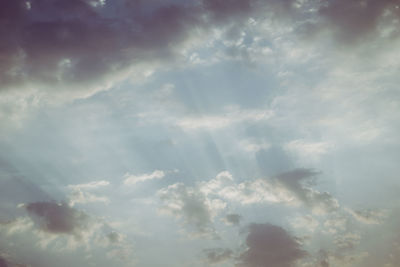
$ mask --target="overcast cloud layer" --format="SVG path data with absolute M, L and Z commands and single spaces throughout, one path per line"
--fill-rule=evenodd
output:
M 0 267 L 142 266 L 185 267 L 397 267 L 400 261 L 400 183 L 399 179 L 400 83 L 400 0 L 195 0 L 191 1 L 169 0 L 4 0 L 0 5 Z

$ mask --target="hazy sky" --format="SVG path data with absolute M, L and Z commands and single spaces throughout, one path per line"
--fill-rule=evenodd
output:
M 400 261 L 400 52 L 400 0 L 15 0 L 2 0 L 0 4 L 0 267 L 81 267 L 85 266 L 154 267 L 397 267 Z

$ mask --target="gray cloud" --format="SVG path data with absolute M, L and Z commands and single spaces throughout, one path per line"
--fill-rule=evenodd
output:
M 296 169 L 291 171 L 279 174 L 274 179 L 288 190 L 293 193 L 296 197 L 306 205 L 310 207 L 317 212 L 329 212 L 336 211 L 339 207 L 338 201 L 328 192 L 321 192 L 314 189 L 310 187 L 315 184 L 315 176 L 319 173 L 314 170 L 310 169 Z
M 88 216 L 84 213 L 68 206 L 67 204 L 63 203 L 60 204 L 52 202 L 34 202 L 26 205 L 25 208 L 33 221 L 37 224 L 38 227 L 44 231 L 52 233 L 78 234 L 81 229 L 85 227 L 87 222 Z
M 225 223 L 229 224 L 230 225 L 239 225 L 242 218 L 242 216 L 238 214 L 227 214 L 224 218 Z
M 311 28 L 319 30 L 331 29 L 337 38 L 346 42 L 353 42 L 375 31 L 379 21 L 388 10 L 396 17 L 400 14 L 396 7 L 399 3 L 395 0 L 373 1 L 351 1 L 339 0 L 327 2 L 321 5 L 317 2 L 306 1 L 302 4 L 305 8 L 295 6 L 300 4 L 292 0 L 279 1 L 273 0 L 231 0 L 227 1 L 215 0 L 200 0 L 188 2 L 172 1 L 92 1 L 84 0 L 62 1 L 36 0 L 26 1 L 19 0 L 0 2 L 0 20 L 4 26 L 0 27 L 0 36 L 7 37 L 0 40 L 0 80 L 3 89 L 9 87 L 17 88 L 26 83 L 48 84 L 61 86 L 66 82 L 73 84 L 85 84 L 100 80 L 104 82 L 109 76 L 123 71 L 136 64 L 174 58 L 180 46 L 194 34 L 220 25 L 233 29 L 246 19 L 265 13 L 274 14 L 280 19 L 289 17 L 300 20 L 304 9 L 317 8 L 316 17 L 319 24 L 312 24 Z
M 163 203 L 162 211 L 183 219 L 185 224 L 195 227 L 195 234 L 206 235 L 214 235 L 215 233 L 212 224 L 213 211 L 212 207 L 203 194 L 194 188 L 187 187 L 181 183 L 177 183 L 160 190 L 158 194 Z
M 221 263 L 228 260 L 228 259 L 232 258 L 233 254 L 233 251 L 229 249 L 217 248 L 213 248 L 215 249 L 206 249 L 202 252 L 204 252 L 206 256 L 207 263 L 212 264 L 210 265 Z
M 8 266 L 6 260 L 4 260 L 4 259 L 0 257 L 0 267 L 7 267 Z
M 0 79 L 3 89 L 9 87 L 15 88 L 27 83 L 35 83 L 61 86 L 67 82 L 71 85 L 85 84 L 100 80 L 104 82 L 111 75 L 127 70 L 130 66 L 145 62 L 149 63 L 165 59 L 172 59 L 181 46 L 191 35 L 193 30 L 200 32 L 220 23 L 235 22 L 251 13 L 253 1 L 217 1 L 201 0 L 182 3 L 175 1 L 90 1 L 84 0 L 62 1 L 35 0 L 27 1 L 18 0 L 16 1 L 3 1 L 0 5 L 0 19 L 4 26 L 0 28 L 0 50 Z
M 9 259 L 9 256 L 8 258 L 6 254 L 5 256 L 0 256 L 0 267 L 28 267 L 28 265 L 17 263 L 16 263 Z
M 320 7 L 319 14 L 323 19 L 329 28 L 334 31 L 334 35 L 338 40 L 349 44 L 364 40 L 372 34 L 377 34 L 379 23 L 383 20 L 386 12 L 386 16 L 391 15 L 399 18 L 400 12 L 398 8 L 400 2 L 396 0 L 385 0 L 381 1 L 369 0 L 348 1 L 344 0 L 337 0 L 333 1 L 328 1 Z
M 59 1 L 34 0 L 27 6 L 25 1 L 10 1 L 2 2 L 0 9 L 4 11 L 1 15 L 4 25 L 9 26 L 2 28 L 0 34 L 9 38 L 2 38 L 0 53 L 2 60 L 0 81 L 5 85 L 13 85 L 26 81 L 50 83 L 75 82 L 83 82 L 92 80 L 102 75 L 120 70 L 128 66 L 133 61 L 140 61 L 146 58 L 167 56 L 170 47 L 183 38 L 185 26 L 191 23 L 192 18 L 188 16 L 189 8 L 173 5 L 168 5 L 156 8 L 147 16 L 139 15 L 138 11 L 144 8 L 139 1 L 121 1 L 103 5 L 93 5 L 94 1 Z M 153 55 L 148 55 L 151 50 Z
M 249 228 L 250 231 L 247 237 L 246 242 L 248 249 L 242 253 L 239 258 L 240 261 L 238 266 L 247 267 L 293 267 L 297 260 L 304 258 L 308 254 L 303 250 L 301 248 L 299 242 L 284 229 L 278 226 L 266 223 L 267 224 L 252 224 Z

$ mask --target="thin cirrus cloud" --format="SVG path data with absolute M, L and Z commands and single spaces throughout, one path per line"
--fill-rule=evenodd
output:
M 138 175 L 133 175 L 129 173 L 126 173 L 124 176 L 124 182 L 122 182 L 126 185 L 134 185 L 138 183 L 144 182 L 150 180 L 156 179 L 160 179 L 164 178 L 165 174 L 165 172 L 160 170 L 156 170 L 151 173 L 149 173 Z

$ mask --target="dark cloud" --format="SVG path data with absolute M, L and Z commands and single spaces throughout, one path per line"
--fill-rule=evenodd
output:
M 206 256 L 207 262 L 212 265 L 213 264 L 215 264 L 223 262 L 233 257 L 233 251 L 229 249 L 217 248 L 214 249 L 208 249 L 204 250 L 204 252 Z
M 399 17 L 400 13 L 398 6 L 400 5 L 400 1 L 396 0 L 384 0 L 380 1 L 372 0 L 357 0 L 353 1 L 341 0 L 335 0 L 331 1 L 325 1 L 318 6 L 318 15 L 319 21 L 311 26 L 318 31 L 323 31 L 327 30 L 331 32 L 336 40 L 344 44 L 358 44 L 363 41 L 365 41 L 370 37 L 375 37 L 379 36 L 378 32 L 379 26 L 385 27 L 387 22 L 385 19 L 390 18 L 394 19 Z M 398 35 L 399 31 L 393 31 L 394 34 Z
M 229 18 L 233 21 L 239 21 L 241 17 L 249 15 L 253 1 L 229 0 L 231 1 L 201 0 L 187 2 L 171 1 L 133 1 L 123 0 L 119 1 L 57 0 L 17 0 L 15 1 L 1 1 L 0 6 L 0 76 L 1 88 L 18 87 L 28 82 L 61 86 L 67 82 L 71 85 L 103 80 L 110 74 L 115 74 L 141 62 L 151 62 L 155 60 L 170 59 L 179 49 L 179 45 L 189 38 L 192 30 L 206 29 L 218 22 L 224 22 Z
M 27 265 L 23 264 L 16 263 L 12 261 L 9 259 L 7 258 L 9 257 L 4 258 L 0 256 L 0 267 L 28 267 Z
M 318 212 L 329 212 L 336 211 L 339 206 L 338 202 L 330 193 L 326 192 L 321 192 L 314 189 L 311 186 L 315 185 L 315 177 L 320 173 L 316 171 L 311 169 L 296 169 L 291 171 L 282 173 L 276 176 L 276 181 L 284 187 L 295 195 L 297 199 L 304 203 L 306 205 L 314 209 Z
M 8 265 L 6 261 L 5 259 L 4 261 L 4 259 L 0 257 L 0 267 L 8 267 Z
M 308 254 L 303 250 L 301 248 L 299 242 L 284 229 L 278 226 L 273 225 L 266 223 L 268 224 L 252 224 L 249 228 L 250 231 L 246 240 L 247 250 L 240 255 L 239 259 L 240 261 L 238 266 L 247 267 L 293 267 L 297 260 L 304 258 Z
M 323 267 L 329 267 L 330 266 L 327 260 L 323 260 L 320 262 L 320 266 Z
M 78 234 L 86 225 L 88 217 L 85 213 L 82 212 L 70 207 L 65 203 L 43 202 L 37 202 L 33 203 L 28 203 L 25 207 L 33 221 L 44 231 L 52 233 Z
M 151 62 L 173 58 L 182 43 L 195 33 L 201 32 L 215 26 L 226 25 L 234 29 L 248 18 L 268 13 L 277 15 L 279 19 L 290 17 L 300 19 L 301 8 L 294 8 L 296 2 L 292 0 L 207 0 L 185 1 L 157 1 L 123 0 L 119 1 L 59 0 L 9 0 L 0 2 L 0 76 L 1 88 L 18 88 L 27 83 L 39 83 L 60 87 L 68 82 L 70 88 L 77 84 L 82 85 L 96 81 L 103 84 L 112 75 L 125 70 L 131 66 L 143 62 Z M 396 18 L 399 14 L 399 0 L 385 0 L 381 1 L 369 0 L 357 1 L 335 0 L 322 3 L 310 1 L 314 6 L 306 8 L 317 9 L 318 24 L 313 24 L 311 28 L 320 30 L 331 29 L 337 38 L 347 42 L 352 42 L 375 31 L 383 14 L 389 10 Z
M 1 40 L 0 46 L 1 70 L 0 82 L 4 85 L 14 85 L 27 81 L 31 81 L 58 84 L 65 82 L 79 82 L 90 81 L 103 75 L 121 70 L 136 62 L 166 56 L 172 51 L 174 46 L 185 38 L 186 28 L 190 25 L 196 24 L 196 11 L 191 7 L 174 5 L 167 3 L 163 6 L 154 7 L 150 4 L 145 7 L 140 1 L 130 1 L 106 2 L 103 6 L 102 2 L 77 0 L 70 1 L 58 0 L 54 1 L 40 0 L 18 1 L 2 1 L 0 8 L 3 12 L 0 14 L 3 27 L 0 28 Z M 146 7 L 150 10 L 140 13 Z

